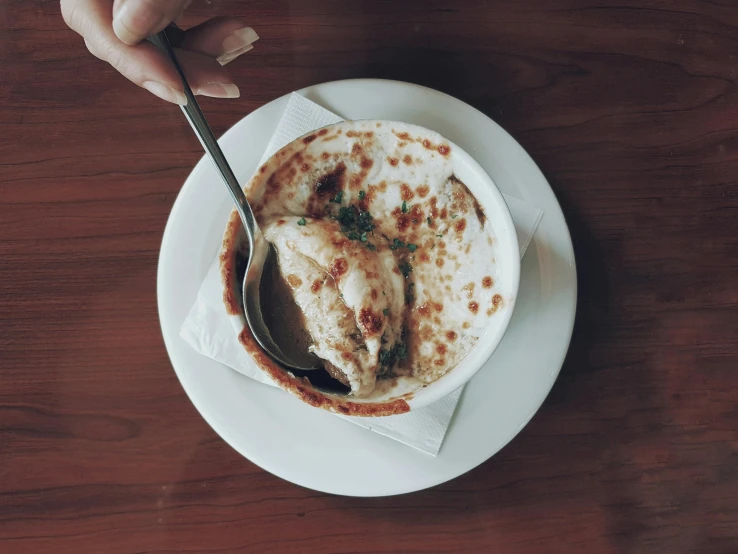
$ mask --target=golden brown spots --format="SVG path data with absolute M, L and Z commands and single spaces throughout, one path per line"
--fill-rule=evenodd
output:
M 378 187 L 381 192 L 386 192 L 387 188 L 387 184 L 386 181 L 381 181 Z
M 455 341 L 457 337 L 458 336 L 456 332 L 452 330 L 448 330 L 450 331 L 447 331 L 446 336 L 449 341 Z
M 289 284 L 293 287 L 299 287 L 302 283 L 302 281 L 299 276 L 298 276 L 294 274 L 290 274 L 286 278 Z
M 331 242 L 336 248 L 341 249 L 347 245 L 350 241 L 345 237 L 341 237 L 331 241 Z
M 443 266 L 445 262 L 444 261 L 442 258 L 437 258 L 436 260 L 436 264 L 439 268 Z
M 434 317 L 433 320 L 436 325 L 440 325 L 441 323 L 441 321 L 439 317 Z
M 475 314 L 477 313 L 479 308 L 479 304 L 475 301 L 469 302 L 468 307 L 468 308 L 471 312 Z
M 355 189 L 361 188 L 360 187 L 362 183 L 362 179 L 360 175 L 355 175 L 350 178 L 350 188 Z
M 503 299 L 501 295 L 495 294 L 492 298 L 492 307 L 487 310 L 487 315 L 490 316 L 494 314 L 499 308 L 503 304 Z
M 471 325 L 469 322 L 464 322 L 462 325 L 463 329 L 469 329 Z
M 378 292 L 376 289 L 372 289 L 371 292 L 371 297 L 373 300 L 377 300 L 378 298 Z
M 437 149 L 437 150 L 441 155 L 446 156 L 450 151 L 450 147 L 446 145 L 440 144 Z
M 447 351 L 447 347 L 445 344 L 439 343 L 436 347 L 436 352 L 441 355 L 444 355 Z
M 419 258 L 421 262 L 426 262 L 426 263 L 430 261 L 429 255 L 424 251 L 420 254 Z
M 267 167 L 266 165 L 262 165 L 259 170 L 262 174 L 266 172 Z
M 391 215 L 395 218 L 396 222 L 396 227 L 400 232 L 404 232 L 410 225 L 410 215 L 406 213 L 402 213 L 401 208 L 398 207 L 393 210 Z
M 389 156 L 388 161 L 392 166 L 396 166 L 399 164 L 399 160 L 396 158 L 390 157 Z
M 371 168 L 373 164 L 373 160 L 370 160 L 372 159 L 366 157 L 362 157 L 360 164 L 363 169 L 367 169 Z
M 352 353 L 348 352 L 343 352 L 342 351 L 341 356 L 344 360 L 351 360 L 353 357 Z
M 434 219 L 438 217 L 437 199 L 436 197 L 432 197 L 429 202 L 431 207 L 430 210 L 430 217 Z
M 467 223 L 465 218 L 462 218 L 454 224 L 454 228 L 456 232 L 461 233 L 465 230 Z
M 309 144 L 314 141 L 317 137 L 317 135 L 316 134 L 312 134 L 304 138 L 302 142 L 305 144 Z
M 440 303 L 434 303 L 433 306 L 434 310 L 439 313 L 443 310 L 443 305 Z
M 368 131 L 364 133 L 365 137 L 370 138 L 372 138 L 374 136 L 374 132 L 372 131 Z
M 379 128 L 383 125 L 382 124 L 381 122 L 377 122 L 376 125 L 377 128 Z
M 411 200 L 414 196 L 414 194 L 412 190 L 408 184 L 404 183 L 402 183 L 401 188 L 401 197 L 403 201 L 407 201 Z
M 289 192 L 288 195 L 287 195 L 289 199 L 293 199 L 295 195 L 294 192 Z
M 430 140 L 426 139 L 425 138 L 422 142 L 422 145 L 427 149 L 434 149 L 434 145 L 433 144 Z
M 311 286 L 311 290 L 313 293 L 317 293 L 320 289 L 321 288 L 323 283 L 320 279 L 316 279 L 312 284 Z
M 440 358 L 439 359 L 435 359 L 433 363 L 435 364 L 433 365 L 440 366 L 438 367 L 445 365 L 445 363 L 444 359 Z
M 301 166 L 301 171 L 305 173 L 307 173 L 311 168 L 310 164 L 306 163 L 303 163 Z
M 429 192 L 429 188 L 428 185 L 420 185 L 416 190 L 417 194 L 422 198 L 425 198 Z
M 337 282 L 341 276 L 346 273 L 348 269 L 348 265 L 347 261 L 343 258 L 336 258 L 333 262 L 329 270 L 329 272 L 333 277 Z
M 381 330 L 383 322 L 383 318 L 375 314 L 371 308 L 361 308 L 358 319 L 359 323 L 363 328 L 366 334 L 370 335 L 377 334 Z
M 412 163 L 412 157 L 409 155 L 405 155 L 403 159 L 403 162 L 407 165 L 411 165 Z
M 444 247 L 445 249 L 447 245 L 446 245 L 445 241 L 441 240 L 438 242 L 438 246 L 443 249 Z
M 327 134 L 328 130 L 326 129 L 322 129 L 317 133 L 319 137 L 320 136 L 323 136 Z
M 400 270 L 397 267 L 393 267 L 393 271 L 394 273 L 399 275 L 400 274 Z
M 323 160 L 327 160 L 331 157 L 330 156 L 328 152 L 323 152 L 321 156 L 321 157 Z
M 407 132 L 403 132 L 401 133 L 395 133 L 398 138 L 402 140 L 411 140 L 411 136 Z
M 440 218 L 442 219 L 446 219 L 448 215 L 448 211 L 446 207 L 443 207 L 440 213 Z
M 328 173 L 320 178 L 316 183 L 315 187 L 315 191 L 319 196 L 328 195 L 334 195 L 343 188 L 342 183 L 346 167 L 344 163 L 339 163 L 332 172 Z
M 463 287 L 463 290 L 466 291 L 466 295 L 468 299 L 471 299 L 473 295 L 473 292 L 475 288 L 475 282 L 471 282 L 469 283 Z
M 347 137 L 352 138 L 359 136 L 360 135 L 356 132 L 352 130 L 349 130 L 346 134 Z
M 355 143 L 352 148 L 351 154 L 354 155 L 358 155 L 363 151 L 362 147 L 359 143 Z
M 280 226 L 285 224 L 287 222 L 283 219 L 281 219 L 277 221 L 277 225 Z
M 430 315 L 431 311 L 431 306 L 426 302 L 417 307 L 417 310 L 421 315 L 426 317 Z
M 485 276 L 482 280 L 482 286 L 485 288 L 490 288 L 492 287 L 494 282 L 491 276 Z M 500 295 L 495 295 L 498 296 Z
M 424 213 L 419 205 L 415 203 L 410 210 L 410 217 L 413 224 L 417 225 L 425 221 Z

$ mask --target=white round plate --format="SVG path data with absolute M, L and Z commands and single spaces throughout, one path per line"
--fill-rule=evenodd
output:
M 163 238 L 159 263 L 157 289 L 160 319 L 166 348 L 184 389 L 205 420 L 234 449 L 269 472 L 304 487 L 330 493 L 355 496 L 384 496 L 421 490 L 455 478 L 486 461 L 514 437 L 539 409 L 558 375 L 570 342 L 576 303 L 576 274 L 573 248 L 565 220 L 550 186 L 530 157 L 502 128 L 476 109 L 443 93 L 411 84 L 379 80 L 348 80 L 317 85 L 298 92 L 346 119 L 387 119 L 417 124 L 436 131 L 463 148 L 481 164 L 502 191 L 543 209 L 545 213 L 523 260 L 517 305 L 507 332 L 491 359 L 465 388 L 438 457 L 433 457 L 305 404 L 280 389 L 265 386 L 193 351 L 178 333 L 195 300 L 199 287 L 219 248 L 232 201 L 208 159 L 201 160 L 186 181 L 174 205 Z M 239 180 L 245 182 L 252 175 L 289 99 L 284 96 L 251 113 L 226 133 L 219 141 Z

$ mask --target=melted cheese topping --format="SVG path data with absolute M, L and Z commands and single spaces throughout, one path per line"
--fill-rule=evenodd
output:
M 380 350 L 393 348 L 400 338 L 405 311 L 404 300 L 404 284 L 393 255 L 386 245 L 379 245 L 370 250 L 366 245 L 373 243 L 347 239 L 336 221 L 293 217 L 280 218 L 263 229 L 265 238 L 276 246 L 281 271 L 292 288 L 295 300 L 305 316 L 305 324 L 314 341 L 311 351 L 340 370 L 347 379 L 354 395 L 364 396 L 372 392 L 380 366 Z
M 429 384 L 452 368 L 471 350 L 489 321 L 505 302 L 496 283 L 498 276 L 495 239 L 488 221 L 471 192 L 454 175 L 449 146 L 440 135 L 411 126 L 371 121 L 346 122 L 323 129 L 285 147 L 267 162 L 252 180 L 250 194 L 255 213 L 268 241 L 275 243 L 282 273 L 299 275 L 301 285 L 291 287 L 314 340 L 313 351 L 345 374 L 355 396 L 366 397 L 374 390 L 377 376 L 390 375 Z

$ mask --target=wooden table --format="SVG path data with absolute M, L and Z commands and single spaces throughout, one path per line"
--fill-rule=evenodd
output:
M 243 15 L 263 37 L 255 50 L 232 65 L 244 96 L 238 101 L 202 101 L 218 135 L 252 110 L 289 91 L 322 81 L 367 76 L 405 80 L 440 89 L 474 105 L 499 122 L 530 152 L 550 181 L 568 218 L 578 257 L 580 302 L 572 348 L 550 397 L 526 429 L 498 455 L 469 474 L 431 490 L 395 498 L 355 499 L 318 494 L 275 478 L 239 456 L 213 432 L 194 409 L 175 377 L 160 335 L 155 292 L 158 247 L 172 202 L 202 150 L 179 112 L 133 86 L 87 53 L 80 39 L 64 27 L 56 1 L 0 0 L 0 529 L 0 552 L 476 552 L 733 553 L 738 551 L 738 6 L 729 0 L 619 2 L 559 0 L 549 2 L 280 0 L 194 2 L 185 25 L 219 14 Z

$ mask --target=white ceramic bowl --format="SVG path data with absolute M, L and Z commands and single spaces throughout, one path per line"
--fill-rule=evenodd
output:
M 444 376 L 422 387 L 415 379 L 402 382 L 381 396 L 372 395 L 366 398 L 340 397 L 328 394 L 286 377 L 282 369 L 275 369 L 271 363 L 263 361 L 263 354 L 252 340 L 243 343 L 259 365 L 281 386 L 306 401 L 330 410 L 353 415 L 387 415 L 398 412 L 389 406 L 402 399 L 400 411 L 415 410 L 437 401 L 467 383 L 487 361 L 500 343 L 510 321 L 516 303 L 520 277 L 520 258 L 516 232 L 512 218 L 502 195 L 490 177 L 474 159 L 457 145 L 422 127 L 390 121 L 382 121 L 386 128 L 398 126 L 416 136 L 431 136 L 433 143 L 447 143 L 450 147 L 450 159 L 454 175 L 465 184 L 482 208 L 495 238 L 495 253 L 498 271 L 495 275 L 495 291 L 501 295 L 504 302 L 487 325 L 476 343 L 455 367 L 450 368 Z M 269 176 L 290 154 L 290 148 L 302 144 L 305 137 L 300 137 L 275 154 L 244 188 L 250 197 L 262 190 Z M 234 210 L 224 240 L 222 260 L 232 260 L 238 239 L 233 238 L 234 229 L 240 228 L 241 242 L 245 238 Z M 236 282 L 232 268 L 228 265 L 222 265 L 226 289 L 236 290 L 240 284 Z M 243 315 L 233 306 L 231 319 L 236 333 L 240 335 L 246 325 Z M 317 395 L 329 401 L 311 401 Z M 369 405 L 381 405 L 381 409 L 375 410 Z M 351 121 L 337 125 L 352 125 Z
M 498 262 L 501 273 L 495 281 L 505 301 L 504 309 L 496 313 L 473 348 L 455 367 L 450 369 L 445 375 L 423 388 L 417 390 L 408 402 L 412 411 L 426 406 L 444 397 L 467 383 L 482 367 L 490 358 L 501 341 L 511 319 L 518 295 L 520 276 L 520 257 L 516 231 L 510 212 L 501 193 L 488 174 L 472 157 L 456 144 L 448 141 L 451 146 L 451 156 L 455 175 L 463 182 L 477 199 L 492 227 L 497 242 Z

